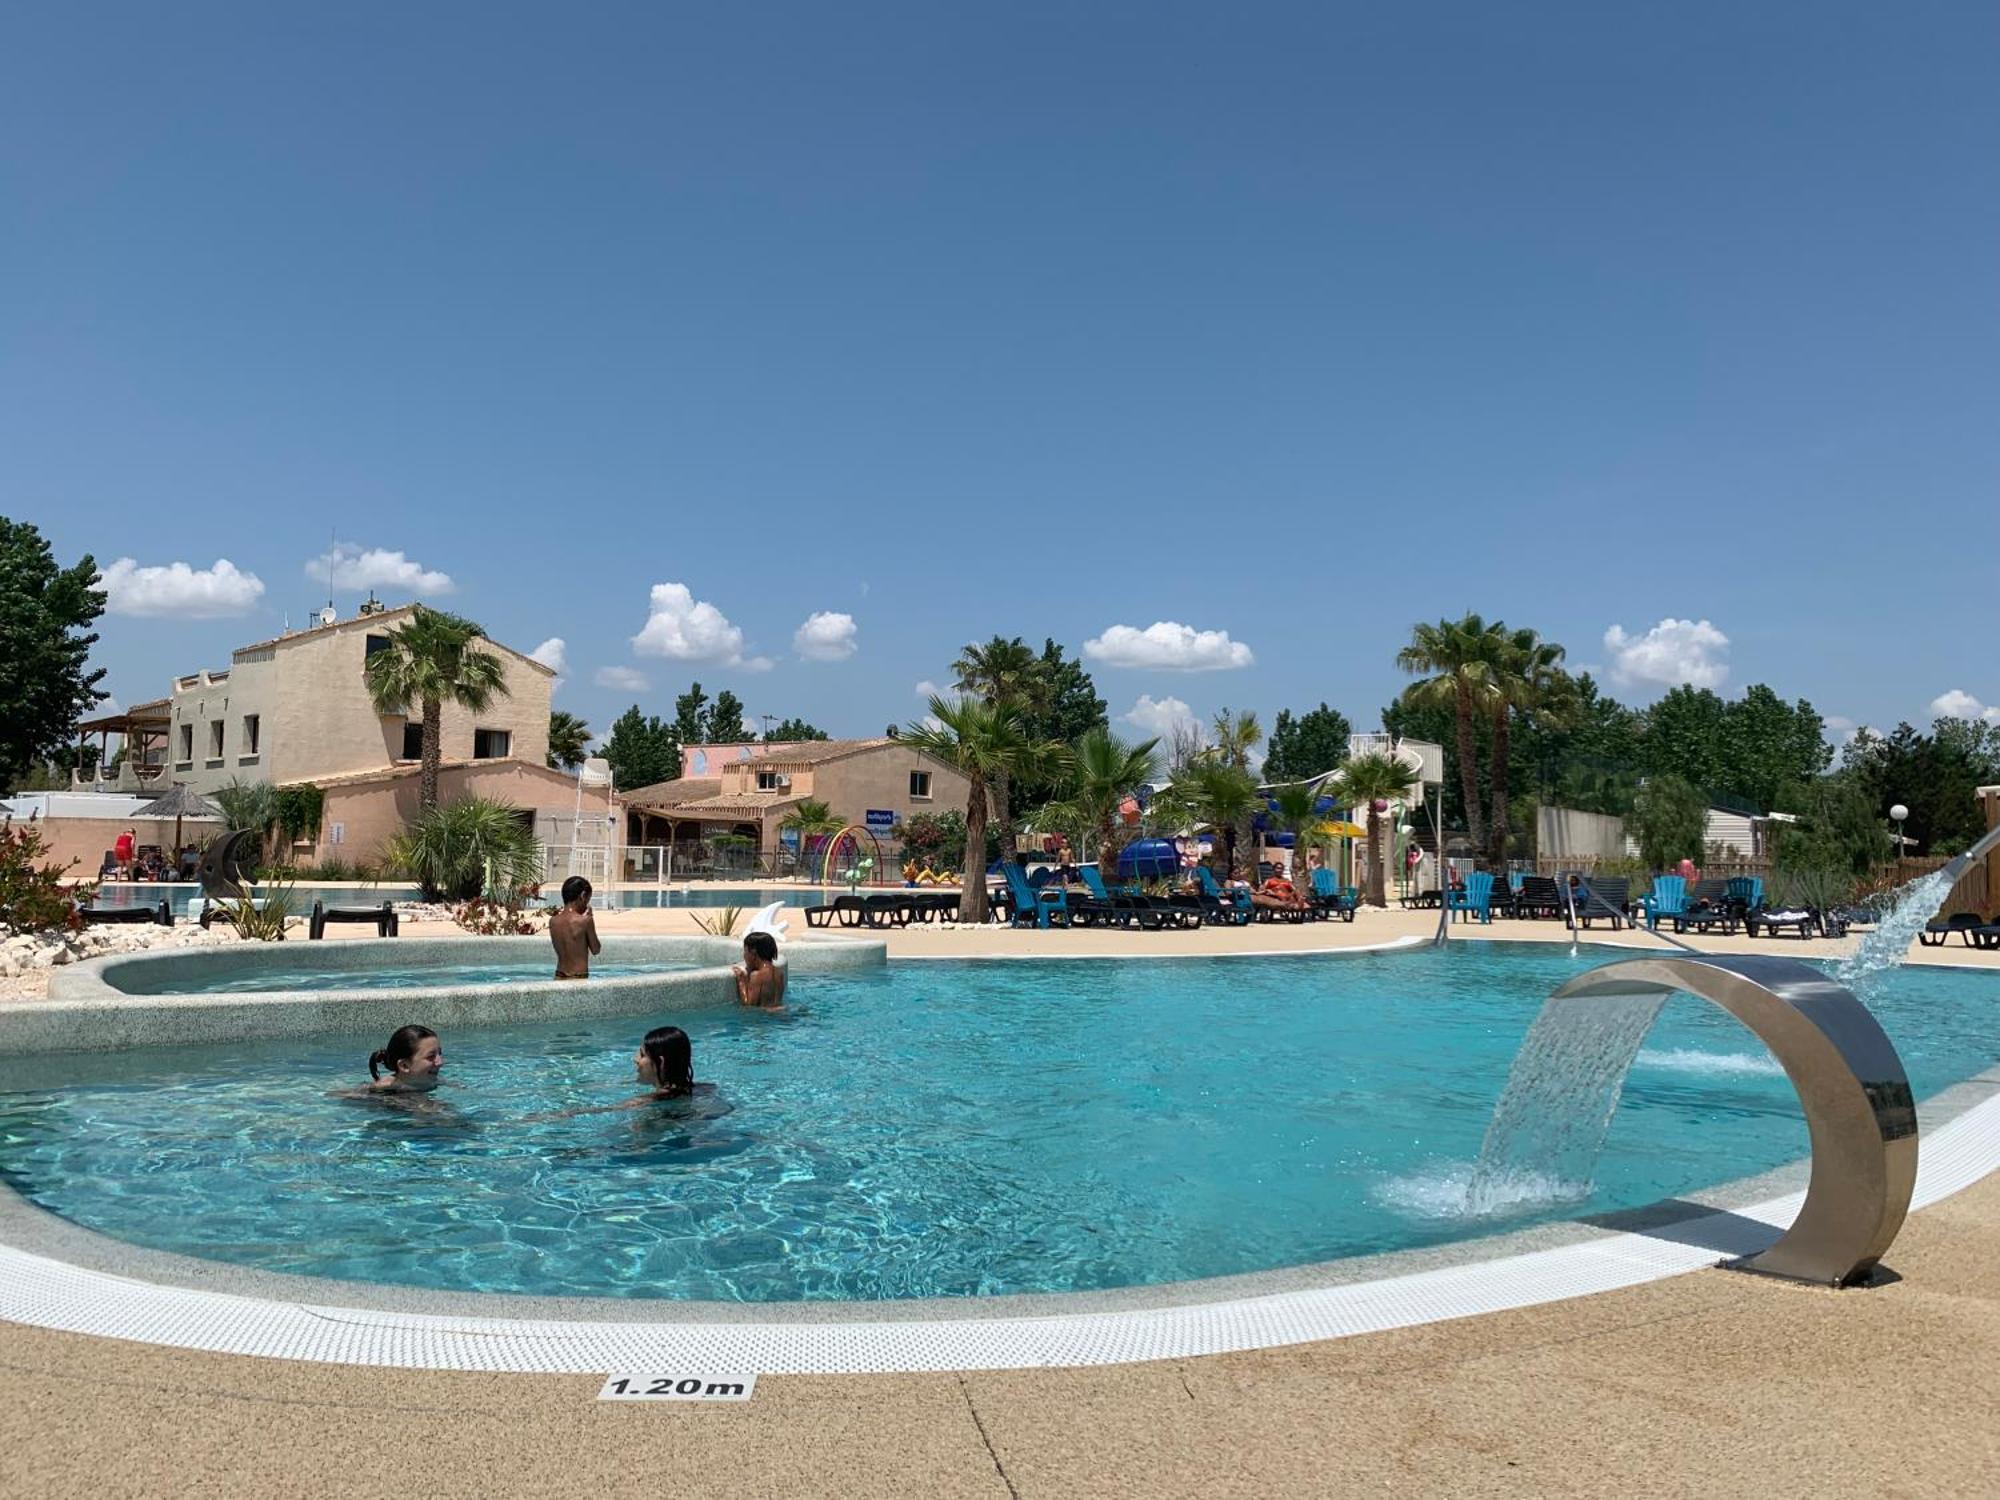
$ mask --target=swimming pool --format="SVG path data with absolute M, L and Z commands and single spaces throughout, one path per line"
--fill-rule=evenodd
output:
M 661 885 L 594 890 L 593 905 L 600 909 L 717 908 L 759 908 L 776 901 L 796 907 L 819 903 L 844 892 L 803 885 L 727 887 Z M 300 883 L 288 887 L 292 910 L 303 917 L 317 899 L 330 906 L 374 906 L 385 900 L 399 903 L 421 901 L 421 891 L 412 884 L 338 885 Z M 191 883 L 108 882 L 99 887 L 95 904 L 106 908 L 151 907 L 166 899 L 176 918 L 188 918 L 198 911 L 202 900 L 201 886 Z M 542 887 L 546 904 L 555 904 L 561 881 L 553 878 Z M 252 894 L 263 896 L 268 890 L 259 884 Z
M 1639 1060 L 1588 1196 L 1532 1185 L 1508 1216 L 1464 1215 L 1462 1186 L 1521 1036 L 1555 983 L 1610 953 L 1468 942 L 1446 949 L 1321 958 L 899 964 L 796 982 L 793 1011 L 772 1017 L 721 1007 L 677 1014 L 714 1095 L 688 1104 L 574 1114 L 631 1098 L 630 1057 L 646 1016 L 453 1031 L 444 1038 L 453 1087 L 416 1112 L 326 1098 L 327 1088 L 358 1081 L 370 1042 L 314 1039 L 0 1063 L 0 1174 L 30 1200 L 86 1226 L 143 1245 L 273 1270 L 462 1290 L 751 1302 L 956 1296 L 1134 1286 L 1281 1267 L 1469 1237 L 1552 1217 L 1637 1206 L 1799 1158 L 1807 1142 L 1790 1086 L 1756 1041 L 1711 1006 L 1672 1001 Z M 1903 968 L 1865 996 L 1898 1045 L 1920 1098 L 2000 1059 L 1990 1010 L 2000 979 L 1980 972 Z

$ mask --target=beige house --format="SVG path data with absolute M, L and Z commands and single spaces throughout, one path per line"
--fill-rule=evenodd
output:
M 126 734 L 128 745 L 154 747 L 100 788 L 157 793 L 176 783 L 207 795 L 235 781 L 318 786 L 324 794 L 323 822 L 316 837 L 299 840 L 289 852 L 290 862 L 309 865 L 334 857 L 348 863 L 378 861 L 383 842 L 417 813 L 422 711 L 379 713 L 366 687 L 366 663 L 413 612 L 414 604 L 386 609 L 372 602 L 350 619 L 332 619 L 236 650 L 226 671 L 205 670 L 176 679 L 168 699 L 82 726 L 85 731 Z M 546 767 L 553 670 L 490 639 L 482 646 L 500 661 L 505 690 L 478 714 L 450 704 L 442 710 L 440 798 L 476 795 L 510 804 L 547 844 L 605 844 L 615 832 L 620 809 L 600 791 L 579 798 L 577 777 Z
M 625 793 L 626 843 L 686 848 L 721 836 L 743 838 L 760 856 L 775 857 L 786 844 L 778 827 L 788 813 L 807 798 L 824 802 L 841 822 L 870 828 L 888 844 L 893 828 L 919 812 L 965 812 L 971 784 L 961 772 L 893 737 L 774 745 L 706 745 L 683 750 L 683 767 L 704 766 L 708 775 L 686 776 Z

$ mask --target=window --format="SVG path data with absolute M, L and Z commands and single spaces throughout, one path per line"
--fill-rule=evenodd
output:
M 774 771 L 758 771 L 757 776 L 757 789 L 761 791 L 773 791 L 782 789 L 787 779 L 779 773 Z
M 225 725 L 223 720 L 219 719 L 208 724 L 208 755 L 210 759 L 220 759 L 224 752 L 224 739 Z
M 420 760 L 422 755 L 422 726 L 420 722 L 406 722 L 404 726 L 401 759 L 408 761 Z
M 505 758 L 510 754 L 511 736 L 509 731 L 490 729 L 475 729 L 473 759 L 488 759 Z
M 909 781 L 909 795 L 914 800 L 930 800 L 932 796 L 932 773 L 924 771 L 911 771 Z
M 388 649 L 391 644 L 390 636 L 371 634 L 365 637 L 365 651 L 364 660 L 373 656 L 379 652 Z
M 179 747 L 177 759 L 181 764 L 191 764 L 193 757 L 193 725 L 184 724 L 179 727 Z
M 258 755 L 260 747 L 260 714 L 246 714 L 242 720 L 242 733 L 241 754 L 248 756 Z

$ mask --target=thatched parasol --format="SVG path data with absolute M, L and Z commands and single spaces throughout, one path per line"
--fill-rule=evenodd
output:
M 165 793 L 137 810 L 135 817 L 163 819 L 171 815 L 175 820 L 174 852 L 177 861 L 181 847 L 182 821 L 186 818 L 220 821 L 222 815 L 217 807 L 184 785 L 176 784 Z

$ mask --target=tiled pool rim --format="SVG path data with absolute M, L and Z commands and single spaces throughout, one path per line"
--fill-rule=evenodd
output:
M 1715 1266 L 1769 1245 L 1797 1212 L 1807 1164 L 1800 1162 L 1702 1194 L 1593 1222 L 1572 1221 L 1435 1247 L 1192 1282 L 1095 1292 L 869 1303 L 729 1304 L 459 1293 L 284 1275 L 142 1249 L 66 1222 L 0 1186 L 0 1319 L 44 1328 L 205 1351 L 368 1366 L 560 1374 L 642 1369 L 829 1374 L 1105 1365 L 1284 1346 L 1563 1300 Z M 2000 1067 L 1955 1086 L 1919 1105 L 1923 1136 L 1913 1211 L 1939 1201 L 2000 1168 Z M 833 963 L 882 963 L 880 943 L 788 944 L 799 971 L 823 950 Z M 636 942 L 729 942 L 711 939 L 643 939 Z M 443 940 L 464 957 L 468 940 Z

